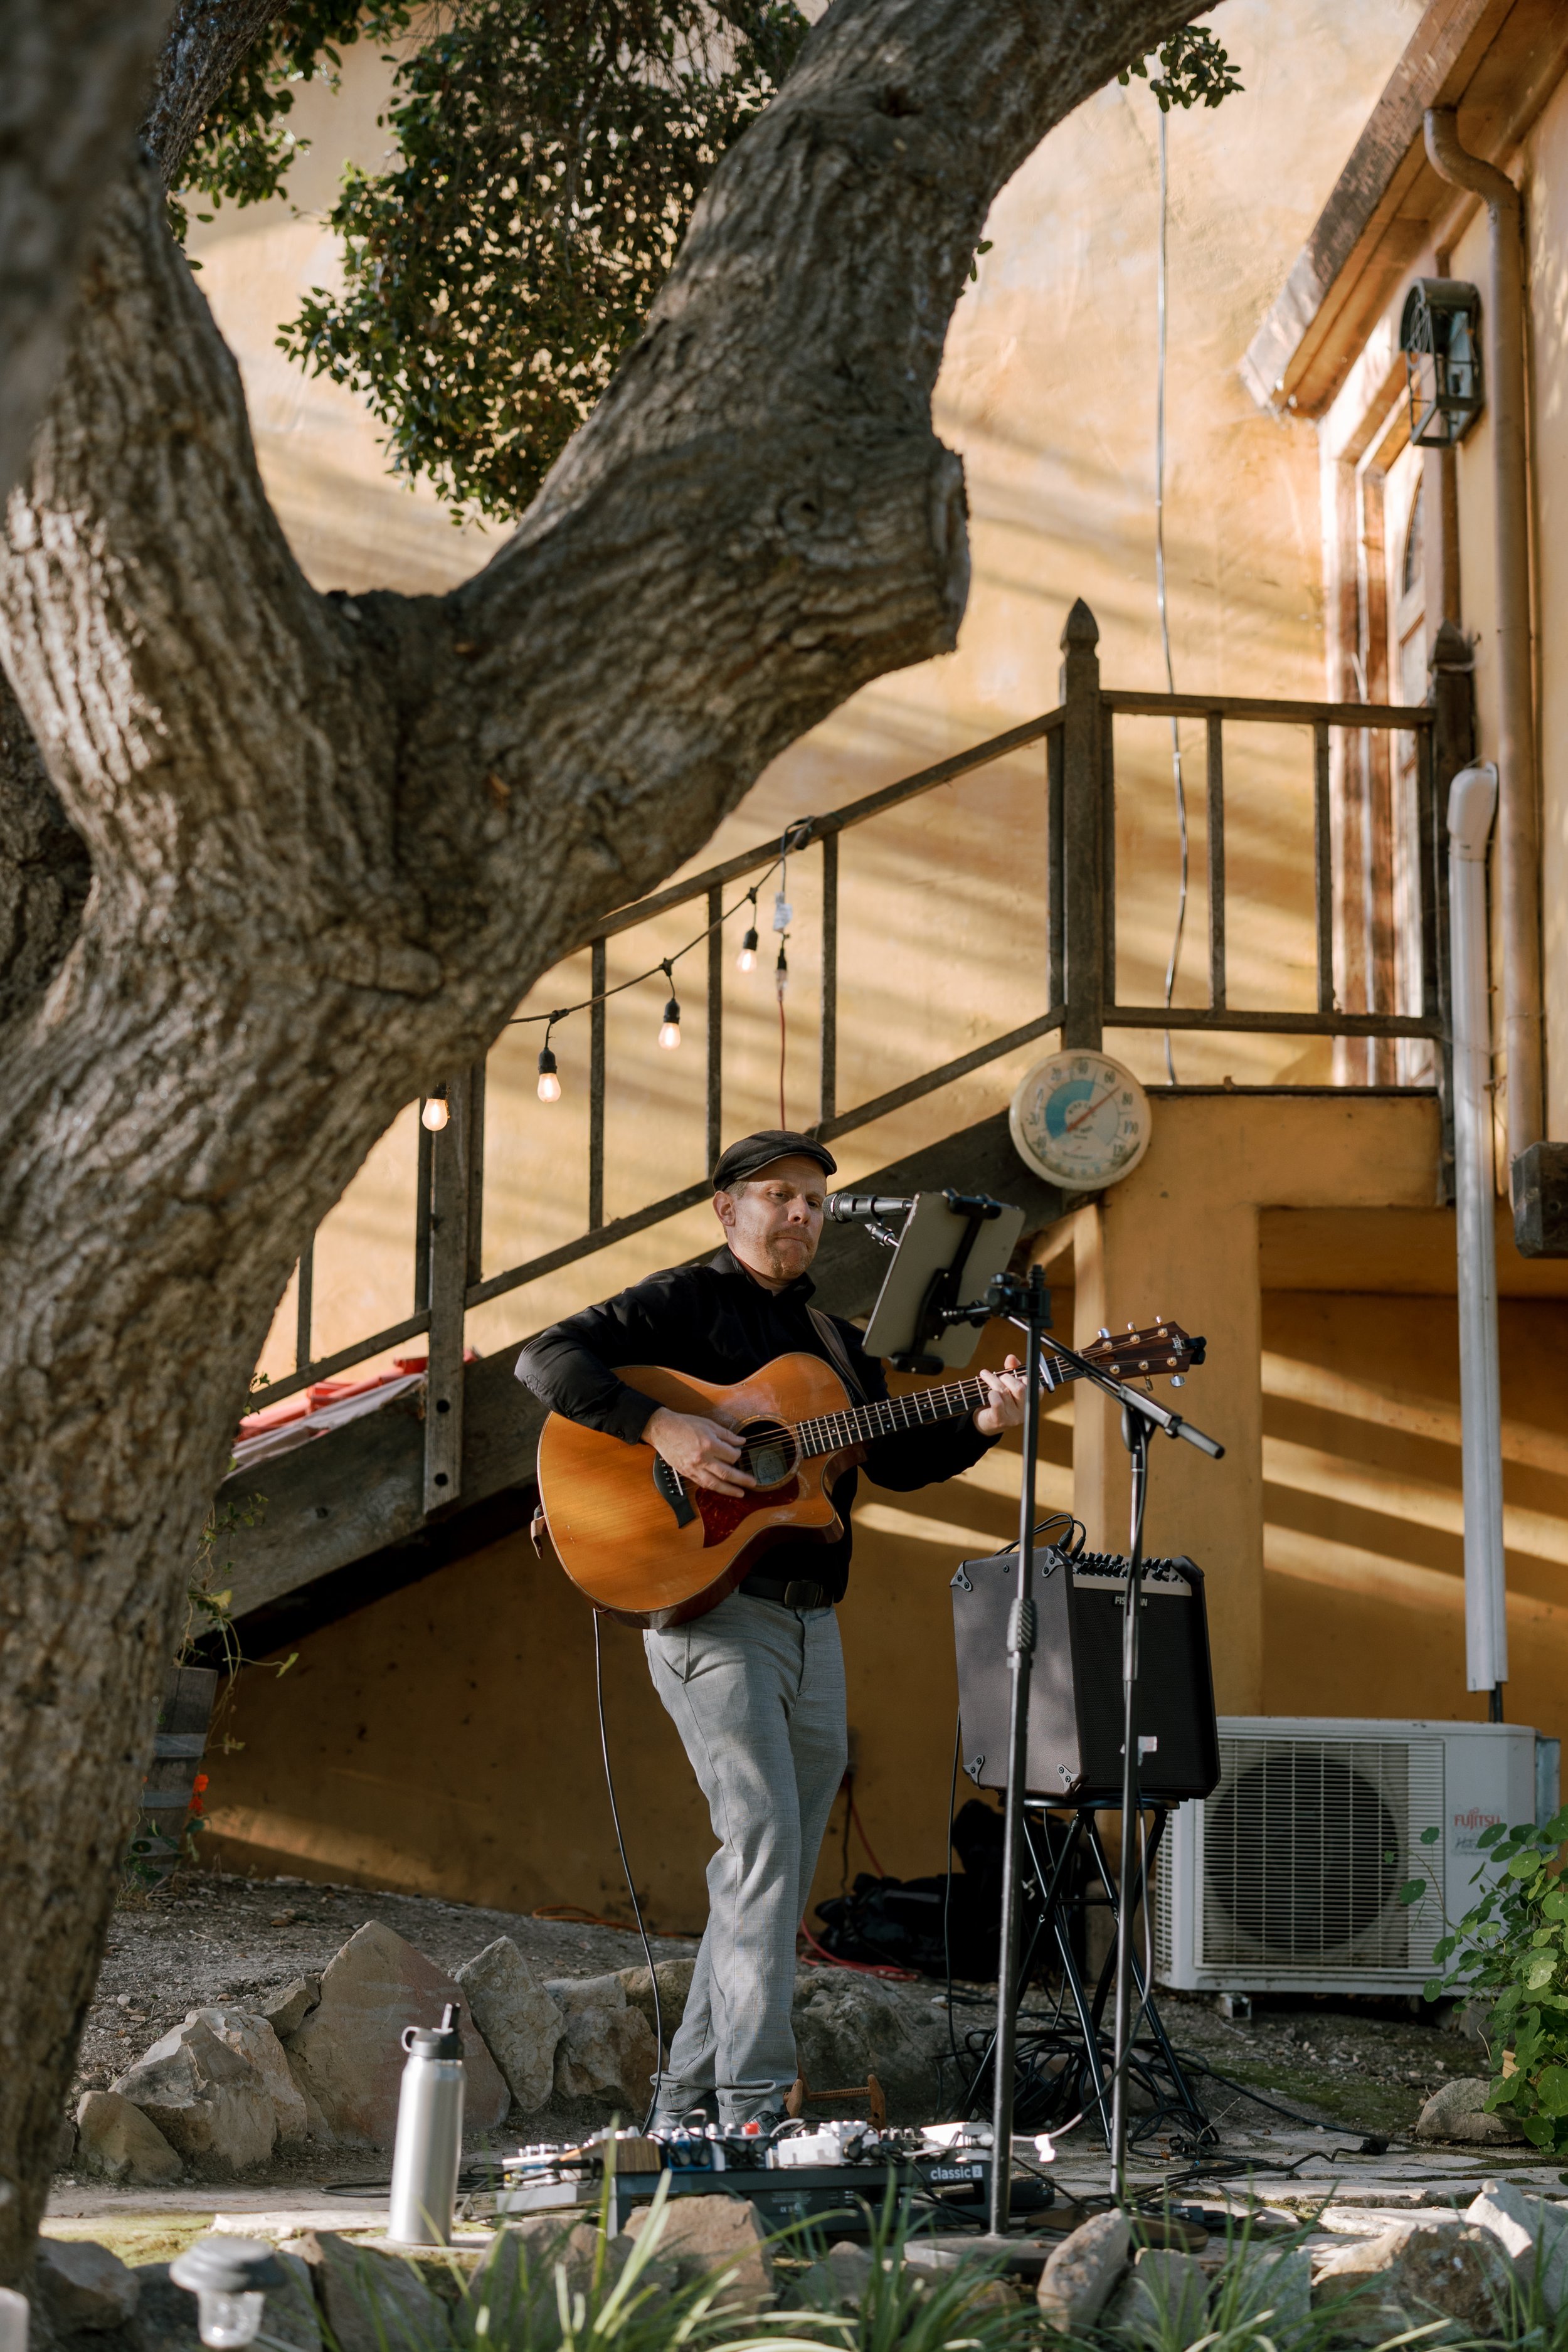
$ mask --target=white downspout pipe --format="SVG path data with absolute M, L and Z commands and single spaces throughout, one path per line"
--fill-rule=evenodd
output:
M 1498 798 L 1498 770 L 1490 762 L 1465 768 L 1451 782 L 1447 812 L 1453 1017 L 1453 1070 L 1468 1688 L 1489 1693 L 1491 1720 L 1501 1720 L 1501 1692 L 1508 1672 L 1501 1473 L 1500 1402 L 1494 1227 L 1495 1199 L 1486 858 Z
M 1483 197 L 1489 219 L 1489 268 L 1485 310 L 1492 452 L 1497 615 L 1496 636 L 1500 813 L 1498 824 L 1501 932 L 1500 955 L 1506 1067 L 1506 1121 L 1510 1167 L 1545 1134 L 1540 884 L 1540 839 L 1531 656 L 1528 441 L 1523 297 L 1524 264 L 1522 205 L 1520 191 L 1505 173 L 1467 152 L 1460 144 L 1453 110 L 1428 110 L 1424 120 L 1427 158 L 1443 180 Z

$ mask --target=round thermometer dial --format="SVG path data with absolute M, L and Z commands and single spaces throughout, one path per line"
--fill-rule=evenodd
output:
M 1014 1144 L 1026 1163 L 1065 1191 L 1096 1191 L 1122 1179 L 1134 1168 L 1149 1145 L 1151 1108 L 1142 1086 L 1126 1067 L 1101 1052 L 1063 1049 L 1034 1067 L 1019 1084 L 1010 1105 L 1009 1123 Z

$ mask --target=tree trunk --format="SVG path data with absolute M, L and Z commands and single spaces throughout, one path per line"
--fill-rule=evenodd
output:
M 95 879 L 74 938 L 14 991 L 0 1188 L 0 1906 L 10 1944 L 0 1996 L 1 2276 L 25 2265 L 142 1769 L 174 1612 L 270 1317 L 299 1248 L 402 1103 L 483 1051 L 527 986 L 605 909 L 657 882 L 696 849 L 776 752 L 870 677 L 952 645 L 968 579 L 961 467 L 931 434 L 929 401 L 948 319 L 994 193 L 1055 120 L 1193 10 L 1151 0 L 836 0 L 780 98 L 715 174 L 644 337 L 514 536 L 484 572 L 444 600 L 312 593 L 260 491 L 235 368 L 164 226 L 155 173 L 135 173 L 112 196 L 71 352 L 0 567 L 0 639 L 17 698 Z
M 0 0 L 0 66 L 5 95 L 0 112 L 0 499 L 25 467 L 33 433 L 58 373 L 83 251 L 108 187 L 103 160 L 124 148 L 142 110 L 158 46 L 171 15 L 172 0 Z

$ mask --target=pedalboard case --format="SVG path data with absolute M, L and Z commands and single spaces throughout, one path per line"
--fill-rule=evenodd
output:
M 931 2146 L 919 2132 L 875 2132 L 868 2126 L 833 2125 L 793 2141 L 748 2140 L 739 2134 L 617 2135 L 611 2163 L 603 2139 L 576 2148 L 532 2147 L 506 2159 L 504 2185 L 494 2193 L 493 2209 L 498 2221 L 524 2214 L 595 2212 L 607 2200 L 607 2227 L 614 2235 L 637 2207 L 650 2203 L 664 2180 L 669 2196 L 725 2194 L 749 2201 L 768 2232 L 804 2223 L 832 2222 L 837 2234 L 864 2234 L 880 2216 L 889 2191 L 900 2207 L 926 2202 L 936 2218 L 951 2204 L 961 2211 L 983 2209 L 989 2195 L 990 2147 Z

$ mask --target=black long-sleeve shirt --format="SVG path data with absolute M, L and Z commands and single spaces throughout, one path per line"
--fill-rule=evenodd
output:
M 807 1352 L 832 1363 L 831 1355 L 806 1309 L 815 1287 L 805 1275 L 776 1293 L 753 1279 L 726 1246 L 704 1262 L 657 1274 L 542 1332 L 522 1351 L 516 1374 L 544 1402 L 563 1416 L 630 1443 L 638 1442 L 657 1403 L 615 1377 L 617 1366 L 655 1365 L 726 1386 L 740 1381 L 784 1353 Z M 877 1436 L 864 1446 L 866 1468 L 878 1486 L 904 1492 L 953 1476 L 978 1460 L 993 1444 L 965 1417 Z M 778 1543 L 765 1556 L 768 1575 L 816 1580 L 837 1601 L 844 1596 L 852 1547 L 849 1517 L 858 1481 L 853 1465 L 835 1481 L 829 1492 L 847 1531 L 837 1543 L 803 1539 Z M 879 1360 L 867 1355 L 855 1326 L 832 1318 L 867 1401 L 881 1401 L 889 1394 Z

